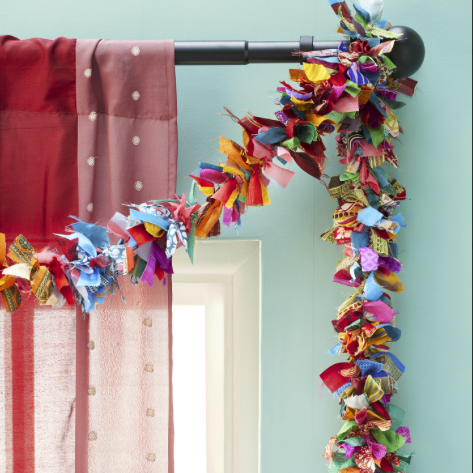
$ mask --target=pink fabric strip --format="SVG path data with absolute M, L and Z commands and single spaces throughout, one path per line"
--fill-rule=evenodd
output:
M 78 132 L 79 214 L 81 219 L 105 226 L 116 211 L 123 211 L 122 203 L 141 203 L 150 200 L 174 197 L 176 182 L 177 152 L 177 106 L 173 41 L 138 41 L 78 40 L 76 53 L 77 109 L 79 117 Z
M 174 473 L 172 391 L 172 324 L 171 277 L 166 286 L 156 280 L 152 288 L 141 282 L 135 287 L 126 280 L 121 284 L 126 303 L 118 295 L 108 298 L 106 304 L 95 311 L 84 321 L 77 315 L 77 370 L 76 473 L 148 471 Z M 78 131 L 79 219 L 105 226 L 117 211 L 124 212 L 123 203 L 140 203 L 155 199 L 173 198 L 175 194 L 177 159 L 177 106 L 173 41 L 134 41 L 78 40 L 76 54 Z
M 156 281 L 152 288 L 142 282 L 138 285 L 122 284 L 122 290 L 126 304 L 117 296 L 108 298 L 107 303 L 89 314 L 89 352 L 90 364 L 89 383 L 88 454 L 88 473 L 110 472 L 117 473 L 146 472 L 173 473 L 172 444 L 172 417 L 171 360 L 172 352 L 170 336 L 170 286 Z

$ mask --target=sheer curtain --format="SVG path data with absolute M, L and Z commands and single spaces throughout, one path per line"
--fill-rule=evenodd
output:
M 38 251 L 48 245 L 54 248 L 52 232 L 63 233 L 69 215 L 76 215 L 85 221 L 105 226 L 116 211 L 122 211 L 122 203 L 137 203 L 174 197 L 177 154 L 177 112 L 174 67 L 174 45 L 172 41 L 47 40 L 35 39 L 21 41 L 5 35 L 0 40 L 0 204 L 0 232 L 6 233 L 7 245 L 21 232 Z M 38 305 L 33 296 L 24 296 L 20 309 L 11 315 L 0 306 L 0 473 L 47 472 L 173 472 L 172 370 L 171 337 L 171 279 L 164 285 L 156 280 L 152 288 L 142 283 L 134 287 L 126 277 L 120 280 L 124 300 L 118 295 L 108 297 L 105 305 L 85 316 L 74 308 L 68 307 L 58 310 Z

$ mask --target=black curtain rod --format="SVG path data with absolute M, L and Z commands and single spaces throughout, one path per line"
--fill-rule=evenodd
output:
M 175 65 L 243 65 L 259 63 L 292 63 L 296 64 L 302 62 L 301 56 L 294 56 L 293 52 L 300 51 L 306 52 L 327 49 L 338 49 L 340 41 L 314 41 L 313 36 L 301 36 L 300 41 L 296 42 L 260 42 L 238 41 L 193 41 L 189 42 L 175 41 Z M 402 41 L 397 41 L 395 47 L 390 56 L 397 67 L 394 77 L 402 78 L 408 77 L 417 71 L 422 65 L 425 54 L 424 44 L 420 36 L 412 29 L 403 26 L 389 28 L 391 32 L 403 34 Z
M 244 65 L 256 63 L 299 63 L 301 58 L 292 54 L 297 51 L 314 51 L 326 49 L 335 49 L 339 47 L 340 41 L 313 41 L 313 37 L 302 37 L 300 42 L 260 42 L 238 41 L 206 41 L 184 42 L 175 42 L 175 65 Z

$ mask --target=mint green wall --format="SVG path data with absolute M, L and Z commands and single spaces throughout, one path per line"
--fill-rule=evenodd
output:
M 407 187 L 409 199 L 402 208 L 409 227 L 400 239 L 406 294 L 394 298 L 404 336 L 393 350 L 408 367 L 394 402 L 407 410 L 406 424 L 411 427 L 416 457 L 414 472 L 464 471 L 471 462 L 470 450 L 471 422 L 471 266 L 471 66 L 463 63 L 470 57 L 471 1 L 417 0 L 386 0 L 385 15 L 395 24 L 411 26 L 423 36 L 427 49 L 426 65 L 414 76 L 421 83 L 415 97 L 398 114 L 406 133 L 398 150 L 402 170 L 391 173 Z M 330 224 L 335 205 L 321 184 L 299 171 L 287 190 L 271 190 L 273 204 L 269 208 L 255 209 L 245 216 L 242 230 L 226 232 L 225 237 L 261 238 L 263 246 L 262 397 L 262 473 L 321 473 L 326 471 L 321 455 L 327 440 L 339 430 L 340 422 L 336 420 L 337 405 L 325 389 L 321 401 L 318 374 L 334 361 L 325 352 L 336 343 L 330 322 L 348 291 L 330 281 L 341 251 L 317 238 Z M 302 34 L 314 34 L 317 39 L 333 39 L 337 21 L 326 0 L 274 1 L 156 0 L 3 0 L 0 4 L 0 32 L 23 38 L 64 36 L 82 38 L 209 40 L 218 39 L 295 40 Z M 240 139 L 240 127 L 229 119 L 218 115 L 224 105 L 240 116 L 247 108 L 259 116 L 269 116 L 276 110 L 272 98 L 279 81 L 288 77 L 285 65 L 215 67 L 179 67 L 177 73 L 179 104 L 179 192 L 187 191 L 190 184 L 185 175 L 196 168 L 198 161 L 218 162 L 218 136 Z M 334 153 L 333 137 L 326 140 L 331 164 L 327 172 L 332 176 L 341 170 Z

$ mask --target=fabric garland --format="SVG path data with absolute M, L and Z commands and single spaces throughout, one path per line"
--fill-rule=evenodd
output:
M 135 285 L 140 280 L 152 286 L 155 275 L 165 283 L 165 275 L 173 273 L 172 254 L 183 245 L 193 261 L 195 239 L 220 235 L 220 225 L 241 227 L 241 217 L 249 207 L 271 205 L 268 186 L 287 187 L 295 173 L 285 167 L 293 163 L 324 184 L 338 205 L 333 214 L 333 226 L 321 236 L 323 240 L 344 247 L 343 256 L 335 270 L 333 281 L 354 288 L 354 293 L 341 306 L 332 324 L 339 341 L 329 352 L 332 356 L 345 354 L 348 362 L 335 364 L 321 374 L 322 381 L 339 400 L 341 419 L 345 422 L 339 433 L 331 438 L 323 454 L 332 473 L 409 472 L 412 455 L 400 449 L 411 440 L 409 428 L 403 425 L 406 412 L 390 403 L 405 369 L 400 360 L 390 352 L 390 344 L 399 340 L 402 331 L 396 327 L 390 292 L 399 294 L 404 288 L 398 275 L 402 270 L 396 241 L 401 229 L 406 227 L 398 207 L 406 198 L 406 189 L 385 171 L 385 162 L 398 168 L 398 159 L 394 152 L 394 144 L 403 130 L 394 112 L 406 104 L 397 100 L 401 93 L 411 96 L 417 83 L 413 79 L 395 80 L 390 77 L 395 68 L 389 57 L 397 37 L 387 29 L 391 25 L 382 16 L 383 0 L 361 0 L 352 13 L 344 1 L 328 0 L 341 21 L 338 32 L 345 35 L 338 49 L 299 53 L 305 60 L 303 68 L 288 71 L 294 86 L 283 80 L 278 88 L 280 109 L 272 120 L 248 114 L 240 119 L 227 110 L 231 118 L 242 127 L 243 145 L 221 137 L 218 151 L 227 158 L 218 165 L 203 163 L 190 175 L 192 186 L 188 201 L 185 195 L 172 200 L 131 205 L 128 216 L 116 213 L 105 228 L 75 219 L 66 234 L 55 235 L 62 254 L 48 248 L 35 251 L 22 234 L 7 248 L 4 235 L 0 234 L 0 292 L 7 311 L 14 312 L 21 305 L 21 293 L 32 292 L 40 302 L 58 308 L 66 303 L 79 305 L 88 313 L 110 295 L 120 291 L 118 276 L 128 276 Z M 328 184 L 323 181 L 326 162 L 322 137 L 336 133 L 337 153 L 346 169 L 343 174 L 331 178 Z M 204 206 L 195 202 L 196 187 L 207 197 Z M 108 234 L 114 234 L 119 242 L 111 244 Z

